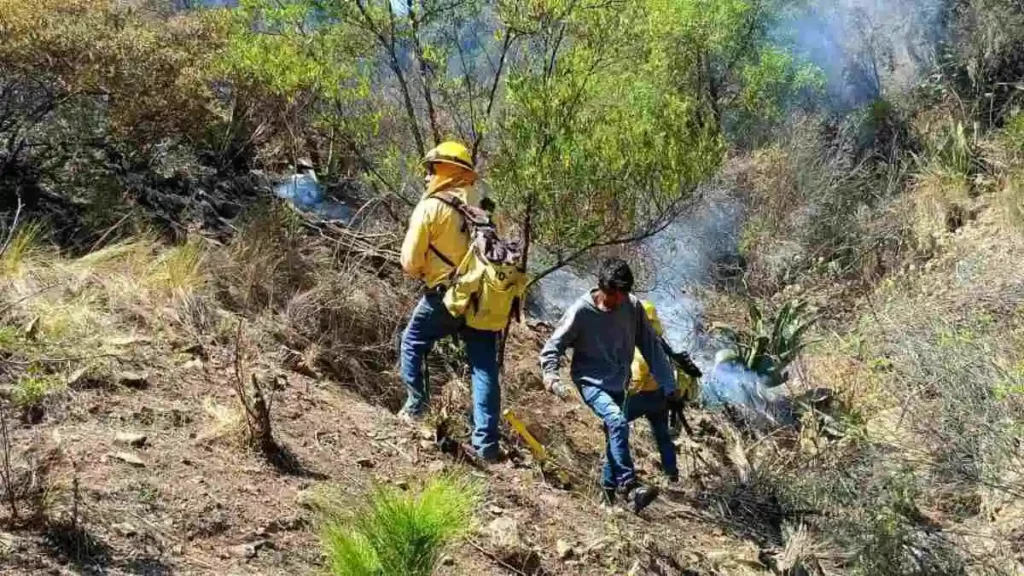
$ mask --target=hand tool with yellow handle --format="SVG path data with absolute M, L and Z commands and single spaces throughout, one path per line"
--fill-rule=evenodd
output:
M 522 422 L 515 415 L 510 409 L 503 410 L 503 416 L 509 424 L 519 435 L 526 443 L 534 458 L 539 463 L 544 463 L 548 458 L 546 450 L 543 445 L 538 442 Z

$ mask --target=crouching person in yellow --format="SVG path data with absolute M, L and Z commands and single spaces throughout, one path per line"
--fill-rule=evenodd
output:
M 507 248 L 506 244 L 498 241 L 487 215 L 480 207 L 480 198 L 474 187 L 477 176 L 468 150 L 461 143 L 445 142 L 429 152 L 424 161 L 427 172 L 427 190 L 414 210 L 402 250 L 402 265 L 407 274 L 424 282 L 425 289 L 402 336 L 400 372 L 409 396 L 399 416 L 406 421 L 421 421 L 429 406 L 429 384 L 424 376 L 424 361 L 434 343 L 444 337 L 459 333 L 463 341 L 471 369 L 474 427 L 471 443 L 475 456 L 492 463 L 500 458 L 498 425 L 500 409 L 497 350 L 499 334 L 508 323 L 512 302 L 521 294 L 525 279 L 514 265 L 515 277 L 501 267 L 505 261 L 517 262 L 518 253 L 488 254 L 488 248 Z M 492 257 L 505 256 L 505 260 L 495 264 Z

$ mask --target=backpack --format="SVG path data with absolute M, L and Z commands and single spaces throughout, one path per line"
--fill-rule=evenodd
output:
M 523 243 L 518 240 L 505 240 L 498 235 L 496 227 L 484 210 L 469 205 L 456 196 L 443 192 L 436 192 L 430 196 L 450 206 L 462 215 L 470 236 L 469 249 L 461 262 L 457 266 L 431 244 L 430 249 L 443 261 L 454 268 L 444 296 L 445 306 L 453 316 L 464 317 L 467 325 L 471 328 L 488 331 L 503 331 L 513 316 L 519 319 L 521 303 L 527 280 L 525 268 Z

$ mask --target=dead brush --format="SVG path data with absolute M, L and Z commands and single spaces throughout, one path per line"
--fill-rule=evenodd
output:
M 397 358 L 396 337 L 403 327 L 406 311 L 413 307 L 412 294 L 356 266 L 342 266 L 320 274 L 312 288 L 295 294 L 288 302 L 281 316 L 281 335 L 287 346 L 297 352 L 298 358 L 312 353 L 315 367 L 350 385 L 369 400 L 391 397 L 398 388 L 380 374 L 394 367 Z
M 58 472 L 63 460 L 63 454 L 59 446 L 38 443 L 17 447 L 12 444 L 10 425 L 7 406 L 0 405 L 0 486 L 3 492 L 2 497 L 8 513 L 7 524 L 18 525 L 25 522 L 35 526 L 42 526 L 53 520 L 55 507 L 63 491 Z
M 838 279 L 855 277 L 873 260 L 872 268 L 886 265 L 896 259 L 889 252 L 903 248 L 902 226 L 881 225 L 897 215 L 887 209 L 892 198 L 897 197 L 907 176 L 906 162 L 902 155 L 903 140 L 884 142 L 871 132 L 872 122 L 855 118 L 837 126 L 815 116 L 804 116 L 794 120 L 785 137 L 775 146 L 753 155 L 742 181 L 748 218 L 739 247 L 745 258 L 744 285 L 747 293 L 768 298 L 788 284 L 815 281 L 833 283 Z M 880 149 L 891 146 L 890 155 L 880 155 Z
M 255 373 L 247 374 L 244 367 L 243 348 L 244 322 L 240 319 L 237 324 L 233 388 L 241 405 L 245 420 L 248 443 L 259 450 L 268 459 L 274 460 L 281 455 L 281 448 L 274 438 L 271 417 L 271 412 L 273 405 L 273 392 L 277 383 L 276 379 L 270 380 Z
M 820 537 L 848 552 L 847 569 L 876 574 L 932 573 L 957 574 L 972 569 L 994 574 L 1009 573 L 1006 551 L 1012 536 L 992 523 L 992 514 L 1022 496 L 1018 422 L 1024 417 L 1024 359 L 1020 352 L 1024 336 L 1016 310 L 1024 303 L 1024 279 L 1009 262 L 991 257 L 975 258 L 969 254 L 957 266 L 962 272 L 953 286 L 944 278 L 921 278 L 916 292 L 895 283 L 870 305 L 858 329 L 855 353 L 859 365 L 818 365 L 813 372 L 820 379 L 869 379 L 850 400 L 861 411 L 842 422 L 846 432 L 838 439 L 826 435 L 800 441 L 807 448 L 795 452 L 785 467 L 769 469 L 786 510 L 805 508 L 821 512 L 805 518 Z M 943 283 L 941 289 L 926 285 L 932 279 Z
M 212 258 L 211 266 L 221 300 L 233 310 L 253 313 L 282 309 L 294 295 L 312 287 L 311 275 L 314 269 L 311 261 L 303 256 L 302 251 L 305 240 L 301 233 L 300 224 L 293 213 L 276 203 L 252 208 L 243 217 L 239 226 L 240 230 L 226 250 L 220 251 Z

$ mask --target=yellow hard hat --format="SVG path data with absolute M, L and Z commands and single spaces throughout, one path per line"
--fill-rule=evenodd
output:
M 444 163 L 455 165 L 470 171 L 474 171 L 472 159 L 470 151 L 461 143 L 453 141 L 446 141 L 433 148 L 427 153 L 422 162 L 423 164 Z
M 658 335 L 661 336 L 663 333 L 663 328 L 657 313 L 657 311 L 653 303 L 647 300 L 642 301 L 642 305 L 648 319 Z

